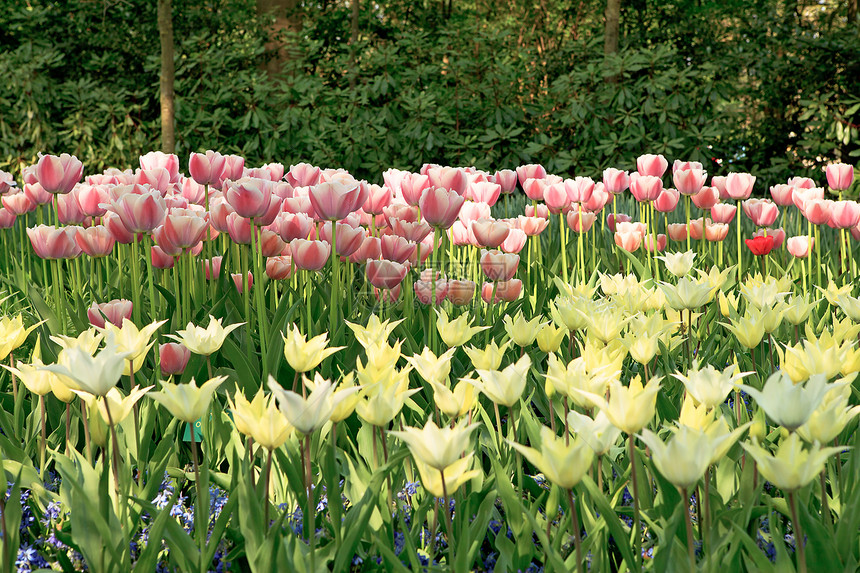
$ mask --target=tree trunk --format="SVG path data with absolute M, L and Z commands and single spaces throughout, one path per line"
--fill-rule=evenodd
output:
M 298 32 L 302 26 L 301 16 L 298 12 L 299 0 L 256 0 L 257 16 L 273 18 L 271 24 L 268 28 L 270 40 L 264 46 L 270 56 L 264 66 L 269 75 L 276 75 L 280 73 L 284 62 L 296 56 L 290 54 L 279 37 L 281 33 L 285 31 Z
M 359 32 L 359 26 L 360 8 L 361 0 L 351 0 L 351 31 L 349 43 L 350 50 L 353 63 L 353 69 L 349 77 L 349 84 L 350 88 L 354 88 L 356 83 L 356 75 L 358 71 L 358 59 L 357 44 Z
M 163 153 L 175 153 L 175 96 L 174 87 L 175 73 L 174 62 L 175 54 L 172 15 L 172 0 L 158 0 L 157 9 L 157 20 L 159 32 L 161 53 L 160 88 L 161 130 L 161 145 Z
M 860 23 L 858 20 L 858 0 L 848 0 L 847 13 L 848 26 L 857 25 Z
M 607 0 L 605 14 L 605 30 L 604 53 L 605 57 L 617 53 L 618 49 L 621 0 Z M 619 78 L 616 74 L 608 78 L 608 82 L 617 83 Z

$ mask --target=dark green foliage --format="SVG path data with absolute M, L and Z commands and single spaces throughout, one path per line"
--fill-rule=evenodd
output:
M 455 3 L 453 16 L 444 18 L 437 2 L 392 1 L 362 5 L 359 43 L 349 47 L 350 5 L 338 1 L 304 5 L 302 34 L 286 39 L 290 56 L 280 77 L 271 79 L 263 69 L 265 32 L 252 3 L 244 0 L 175 0 L 174 16 L 177 47 L 177 152 L 184 158 L 189 151 L 213 148 L 246 156 L 248 164 L 308 162 L 345 169 L 376 182 L 388 167 L 416 169 L 425 161 L 492 169 L 539 161 L 553 173 L 595 175 L 608 164 L 631 167 L 636 156 L 646 151 L 702 161 L 712 174 L 745 169 L 759 174 L 767 186 L 793 175 L 810 175 L 821 181 L 820 165 L 835 158 L 855 163 L 860 112 L 860 45 L 856 26 L 847 25 L 844 7 L 830 4 L 806 8 L 776 1 L 724 2 L 631 0 L 622 3 L 621 52 L 607 59 L 603 56 L 602 2 L 542 2 L 539 9 L 521 0 L 502 6 L 476 2 Z M 88 2 L 31 0 L 0 12 L 0 71 L 7 89 L 0 92 L 0 167 L 15 172 L 41 152 L 75 152 L 91 172 L 108 166 L 135 167 L 138 155 L 159 146 L 158 47 L 154 2 L 143 0 Z M 604 79 L 620 72 L 618 85 Z

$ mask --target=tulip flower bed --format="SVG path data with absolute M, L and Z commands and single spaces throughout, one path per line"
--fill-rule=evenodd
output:
M 708 178 L 700 165 L 653 156 L 640 156 L 635 173 L 608 168 L 600 180 L 551 176 L 538 164 L 494 172 L 426 165 L 418 173 L 388 170 L 379 186 L 309 165 L 246 167 L 241 157 L 192 153 L 184 176 L 177 157 L 154 152 L 140 158 L 140 169 L 87 174 L 74 156 L 44 156 L 17 179 L 0 171 L 3 298 L 0 325 L 0 454 L 9 489 L 0 504 L 3 570 L 126 571 L 533 571 L 856 570 L 860 561 L 860 442 L 857 436 L 860 306 L 856 288 L 860 212 L 851 165 L 827 166 L 827 189 L 806 178 L 770 187 L 771 199 L 752 198 L 756 177 L 741 172 Z

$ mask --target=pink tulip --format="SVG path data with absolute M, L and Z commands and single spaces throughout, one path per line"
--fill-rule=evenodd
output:
M 797 189 L 812 189 L 817 187 L 815 183 L 811 178 L 805 177 L 791 177 L 787 182 L 788 185 L 793 187 Z
M 430 305 L 433 299 L 434 286 L 431 282 L 418 280 L 414 284 L 414 291 L 416 299 L 422 304 L 426 305 Z M 439 306 L 446 297 L 448 293 L 448 283 L 444 280 L 437 280 L 435 286 L 435 306 Z
M 498 301 L 513 302 L 519 298 L 522 291 L 523 284 L 521 280 L 515 278 L 508 281 L 496 283 L 496 297 Z
M 102 220 L 103 224 L 108 230 L 117 242 L 124 244 L 131 244 L 135 239 L 135 234 L 131 233 L 123 224 L 119 216 L 115 213 L 108 211 L 104 216 Z
M 278 227 L 279 234 L 283 240 L 288 242 L 298 238 L 303 239 L 307 239 L 314 227 L 314 220 L 304 213 L 294 214 L 285 212 L 280 215 L 280 221 Z
M 823 188 L 801 188 L 795 187 L 792 193 L 792 201 L 795 206 L 803 212 L 805 211 L 806 205 L 807 202 L 813 199 L 824 199 L 824 192 Z
M 491 206 L 497 202 L 501 192 L 501 185 L 491 182 L 486 181 L 482 182 L 472 182 L 467 189 L 466 197 L 474 201 L 485 203 Z
M 656 199 L 654 204 L 655 208 L 658 212 L 667 213 L 674 211 L 680 199 L 680 194 L 678 190 L 671 188 L 664 188 Z
M 595 185 L 594 181 L 588 177 L 576 177 L 573 179 L 568 179 L 563 182 L 569 199 L 571 203 L 584 203 L 589 201 L 594 191 Z
M 709 222 L 707 226 L 704 230 L 705 239 L 712 242 L 720 242 L 726 239 L 729 231 L 729 225 L 724 223 L 719 223 Z
M 719 201 L 719 190 L 715 187 L 702 187 L 699 191 L 691 196 L 691 200 L 697 208 L 705 210 L 711 210 Z
M 568 226 L 573 232 L 580 233 L 584 233 L 589 231 L 593 225 L 596 219 L 596 214 L 591 212 L 585 212 L 580 210 L 572 209 L 566 214 L 566 221 Z
M 251 234 L 252 230 L 250 219 L 242 217 L 237 213 L 233 212 L 227 216 L 227 231 L 233 242 L 242 245 L 250 245 L 252 238 Z
M 510 227 L 507 223 L 490 219 L 482 218 L 471 223 L 471 230 L 476 240 L 479 245 L 487 248 L 494 249 L 498 248 L 505 240 L 510 232 Z
M 133 184 L 142 185 L 148 185 L 163 195 L 167 193 L 171 183 L 170 178 L 170 173 L 165 169 L 160 168 L 156 169 L 146 170 L 141 169 L 137 170 L 132 180 Z
M 404 176 L 410 172 L 392 168 L 388 168 L 383 174 L 384 185 L 390 189 L 394 196 L 401 196 L 401 184 Z
M 450 280 L 448 284 L 447 296 L 449 301 L 456 306 L 461 306 L 470 303 L 474 298 L 476 287 L 476 283 L 469 280 Z
M 681 169 L 673 172 L 673 181 L 679 192 L 684 195 L 696 195 L 704 186 L 708 174 L 700 168 L 697 169 Z
M 443 229 L 447 229 L 451 227 L 456 219 L 459 212 L 465 201 L 466 200 L 454 191 L 449 191 L 445 189 L 431 187 L 423 192 L 419 204 L 423 216 L 429 225 Z
M 342 257 L 348 257 L 361 247 L 366 235 L 364 228 L 360 227 L 353 227 L 347 224 L 341 223 L 337 223 L 336 250 L 338 255 Z M 320 227 L 319 239 L 331 243 L 331 237 L 332 223 L 328 222 Z
M 241 295 L 244 291 L 244 287 L 247 286 L 249 293 L 252 288 L 254 283 L 253 275 L 251 271 L 248 271 L 246 277 L 244 281 L 241 273 L 231 273 L 231 277 L 235 287 Z
M 838 191 L 843 191 L 849 189 L 854 179 L 854 169 L 852 165 L 841 163 L 831 164 L 826 166 L 826 178 L 831 189 Z
M 68 194 L 80 180 L 82 175 L 83 163 L 74 156 L 64 153 L 59 156 L 49 155 L 41 155 L 37 164 L 35 172 L 36 178 L 46 192 L 57 194 Z
M 773 200 L 778 206 L 789 206 L 793 204 L 792 195 L 795 187 L 785 184 L 778 184 L 770 187 L 770 193 Z
M 774 238 L 773 246 L 774 249 L 778 248 L 783 245 L 786 237 L 785 231 L 781 228 L 775 229 L 758 229 L 753 235 L 753 237 L 761 237 L 765 236 Z
M 365 263 L 367 259 L 378 259 L 382 257 L 381 246 L 381 242 L 380 238 L 369 236 L 365 236 L 360 247 L 349 257 L 351 263 Z
M 469 201 L 465 201 L 460 209 L 458 213 L 458 218 L 466 227 L 470 227 L 471 223 L 472 222 L 479 219 L 487 219 L 491 218 L 491 210 L 489 205 L 485 203 Z
M 603 209 L 608 204 L 612 202 L 612 195 L 605 191 L 605 186 L 601 183 L 596 183 L 590 198 L 586 202 L 582 203 L 582 207 L 587 211 L 592 212 L 597 212 Z
M 525 181 L 529 179 L 541 179 L 545 178 L 547 174 L 546 170 L 542 165 L 536 164 L 528 164 L 517 167 L 516 171 L 518 178 L 521 187 L 525 188 Z
M 166 213 L 166 203 L 159 193 L 154 190 L 143 194 L 127 193 L 110 203 L 110 210 L 117 214 L 128 231 L 135 233 L 148 233 L 163 223 Z
M 25 214 L 34 210 L 36 207 L 35 203 L 23 192 L 18 192 L 3 196 L 0 199 L 5 209 L 17 216 Z
M 164 233 L 170 243 L 181 249 L 187 249 L 201 241 L 204 237 L 209 226 L 209 220 L 208 215 L 191 210 L 185 209 L 175 209 L 166 216 L 164 222 Z
M 844 200 L 845 201 L 837 201 L 832 204 L 832 209 L 830 217 L 830 222 L 834 228 L 841 229 L 847 229 L 856 226 L 860 220 L 860 206 L 857 202 Z
M 613 195 L 617 195 L 626 190 L 629 186 L 629 175 L 626 171 L 622 171 L 614 168 L 606 168 L 603 173 L 603 182 L 607 192 Z
M 756 178 L 748 173 L 729 173 L 725 182 L 726 193 L 734 200 L 742 200 L 750 197 Z
M 527 179 L 523 186 L 523 190 L 528 198 L 533 201 L 540 201 L 544 200 L 546 190 L 549 185 L 545 179 Z
M 525 217 L 535 217 L 544 219 L 549 220 L 549 211 L 548 207 L 544 204 L 537 204 L 536 206 L 529 204 L 525 206 Z
M 279 204 L 285 199 L 292 198 L 295 194 L 295 190 L 293 186 L 287 182 L 275 180 L 272 186 L 272 193 L 280 199 Z
M 611 213 L 607 215 L 607 225 L 608 229 L 612 232 L 616 232 L 616 223 L 627 223 L 632 222 L 632 217 L 626 214 L 622 213 Z
M 647 175 L 642 175 L 638 173 L 633 173 L 630 177 L 630 191 L 637 200 L 641 202 L 648 202 L 656 200 L 659 196 L 663 189 L 662 181 L 659 176 Z
M 416 254 L 417 244 L 395 235 L 387 235 L 380 238 L 380 252 L 383 259 L 399 263 L 404 263 Z
M 393 261 L 383 259 L 375 260 L 371 259 L 366 262 L 366 272 L 367 280 L 374 286 L 381 289 L 391 290 L 400 284 L 405 277 L 408 269 L 407 266 Z
M 290 242 L 290 248 L 294 262 L 297 268 L 304 270 L 316 271 L 322 269 L 328 260 L 331 253 L 331 245 L 323 241 L 312 241 L 301 239 L 295 239 Z
M 729 224 L 734 219 L 737 209 L 736 205 L 725 203 L 718 203 L 711 208 L 711 217 L 715 223 Z
M 703 218 L 699 217 L 701 218 L 695 219 L 691 219 L 689 227 L 689 234 L 691 239 L 697 241 L 702 239 L 704 235 Z
M 213 185 L 217 188 L 221 189 L 227 180 L 234 181 L 243 178 L 245 161 L 243 157 L 236 155 L 226 155 L 224 158 L 224 167 L 217 181 L 213 182 Z
M 272 197 L 272 184 L 269 180 L 248 178 L 243 177 L 237 180 L 225 180 L 225 191 L 224 195 L 227 201 L 237 214 L 245 218 L 258 217 L 265 215 L 269 208 Z
M 290 256 L 273 256 L 266 259 L 266 273 L 269 278 L 273 280 L 284 280 L 288 278 L 292 275 L 292 261 Z
M 52 260 L 61 259 L 72 259 L 80 255 L 81 250 L 75 241 L 76 231 L 74 227 L 63 227 L 59 228 L 45 225 L 40 225 L 26 230 L 36 255 L 40 258 Z
M 194 181 L 201 185 L 211 185 L 220 183 L 222 174 L 225 168 L 226 158 L 219 153 L 208 149 L 205 154 L 197 153 L 191 153 L 189 160 L 189 172 Z
M 506 253 L 495 250 L 485 250 L 481 249 L 480 263 L 482 270 L 487 278 L 491 281 L 506 281 L 512 279 L 516 274 L 520 259 L 519 255 Z
M 179 178 L 179 159 L 177 155 L 173 154 L 168 154 L 158 151 L 152 151 L 139 157 L 140 168 L 144 170 L 163 169 L 167 171 L 169 175 L 169 182 L 176 183 Z
M 93 217 L 103 217 L 107 209 L 101 205 L 109 203 L 110 199 L 109 194 L 109 189 L 107 185 L 81 185 L 81 186 L 75 191 L 80 209 L 85 215 Z
M 383 214 L 389 226 L 391 225 L 391 220 L 395 218 L 405 222 L 416 222 L 421 220 L 420 211 L 418 207 L 409 205 L 393 203 L 383 209 Z
M 9 229 L 13 227 L 17 218 L 16 215 L 4 207 L 0 208 L 0 229 Z
M 651 176 L 661 178 L 668 167 L 668 160 L 662 155 L 645 154 L 637 158 L 637 170 L 640 175 L 645 176 Z
M 765 199 L 759 199 L 756 198 L 743 201 L 742 205 L 744 212 L 753 222 L 758 227 L 767 227 L 771 226 L 778 216 L 778 207 L 772 201 Z
M 169 211 L 173 209 L 188 209 L 190 204 L 185 198 L 180 195 L 169 194 L 164 197 L 166 205 Z
M 75 241 L 82 252 L 91 257 L 97 258 L 107 256 L 111 254 L 116 241 L 105 226 L 99 225 L 87 228 L 77 227 L 75 234 Z
M 436 167 L 428 170 L 427 174 L 430 181 L 430 186 L 456 192 L 459 195 L 464 195 L 469 182 L 465 172 L 461 168 L 447 167 Z
M 703 166 L 701 162 L 691 161 L 680 161 L 682 160 L 674 160 L 672 168 L 673 174 L 678 171 L 695 169 L 696 170 L 702 170 Z
M 451 235 L 451 239 L 454 245 L 459 246 L 472 246 L 474 240 L 474 236 L 471 230 L 471 224 L 468 228 L 460 221 L 455 221 L 450 230 Z
M 289 167 L 289 171 L 285 176 L 287 181 L 294 186 L 314 186 L 318 184 L 321 172 L 319 168 L 306 163 L 301 163 Z
M 120 299 L 100 304 L 93 302 L 87 311 L 87 314 L 90 324 L 98 328 L 104 328 L 107 322 L 121 327 L 124 319 L 131 320 L 133 305 L 131 301 L 123 299 Z
M 389 304 L 393 304 L 397 302 L 401 293 L 401 285 L 397 284 L 393 289 L 381 289 L 373 286 L 373 292 L 377 301 L 382 301 Z
M 532 215 L 520 216 L 518 218 L 518 226 L 528 237 L 540 235 L 547 227 L 549 223 L 548 218 L 548 212 L 546 217 L 536 217 Z
M 363 202 L 360 186 L 356 183 L 348 184 L 337 182 L 319 183 L 310 190 L 309 197 L 315 213 L 320 220 L 335 221 L 340 220 L 359 208 Z
M 202 261 L 202 265 L 205 278 L 208 280 L 217 279 L 220 275 L 223 257 L 221 256 L 216 256 L 211 258 L 211 262 L 207 259 Z
M 814 245 L 814 238 L 803 236 L 796 236 L 794 237 L 788 238 L 786 242 L 787 248 L 791 255 L 798 258 L 806 258 L 810 255 Z
M 431 186 L 430 182 L 430 178 L 426 175 L 411 173 L 406 172 L 402 177 L 400 184 L 400 195 L 408 205 L 417 206 L 422 193 Z
M 724 176 L 714 176 L 711 180 L 711 185 L 717 188 L 719 192 L 720 198 L 723 201 L 727 200 L 731 198 L 726 189 L 726 184 L 727 178 Z
M 667 229 L 667 233 L 670 239 L 674 241 L 686 241 L 688 234 L 687 225 L 682 223 L 678 223 L 674 224 L 669 224 Z
M 35 183 L 33 184 L 24 184 L 24 194 L 37 206 L 51 203 L 54 196 L 50 193 L 44 190 L 40 183 Z
M 425 221 L 411 222 L 403 221 L 393 217 L 389 222 L 391 226 L 391 230 L 397 235 L 414 242 L 418 242 L 423 241 L 426 237 L 432 233 L 432 229 Z
M 190 358 L 190 350 L 182 344 L 174 342 L 171 342 L 160 345 L 159 350 L 159 355 L 160 369 L 163 376 L 170 376 L 182 374 L 187 366 Z
M 82 225 L 86 223 L 88 218 L 81 210 L 77 199 L 76 192 L 73 191 L 64 195 L 57 195 L 57 216 L 61 224 L 68 225 Z
M 649 252 L 655 252 L 655 242 L 653 238 L 654 234 L 646 234 L 643 239 L 643 245 L 645 249 Z M 662 252 L 665 250 L 667 242 L 667 237 L 663 234 L 657 234 L 656 247 L 657 252 Z
M 633 252 L 637 250 L 641 244 L 643 237 L 639 232 L 633 231 L 615 231 L 614 236 L 615 244 L 619 247 L 629 252 Z
M 13 177 L 10 173 L 0 170 L 0 195 L 4 195 L 11 190 L 16 188 L 17 184 Z M 38 183 L 35 180 L 32 184 Z
M 259 249 L 263 257 L 273 257 L 280 256 L 286 247 L 286 243 L 275 232 L 268 229 L 258 229 L 256 237 L 257 248 Z M 337 248 L 340 250 L 340 243 Z
M 162 246 L 158 245 L 152 247 L 151 252 L 151 261 L 154 268 L 163 269 L 169 269 L 175 267 L 175 255 L 166 252 Z
M 518 228 L 512 228 L 504 242 L 500 246 L 501 250 L 507 253 L 520 253 L 524 246 L 527 238 L 526 232 Z
M 496 172 L 493 178 L 494 182 L 500 185 L 502 194 L 509 194 L 515 191 L 517 183 L 517 175 L 516 171 L 508 169 L 503 169 Z
M 37 164 L 26 166 L 21 169 L 21 177 L 24 184 L 34 184 L 39 182 L 36 172 Z
M 816 225 L 821 225 L 826 224 L 829 222 L 833 208 L 833 201 L 824 199 L 812 199 L 806 201 L 803 212 L 807 219 L 812 223 Z
M 376 215 L 382 214 L 383 210 L 391 201 L 392 194 L 390 188 L 384 186 L 374 185 L 370 185 L 369 188 L 370 193 L 362 208 L 366 213 Z

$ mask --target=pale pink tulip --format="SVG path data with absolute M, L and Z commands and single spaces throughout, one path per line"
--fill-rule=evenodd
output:
M 158 192 L 152 191 L 141 194 L 126 193 L 110 203 L 110 210 L 117 214 L 128 231 L 135 233 L 148 233 L 163 223 L 167 208 L 164 200 Z
M 655 236 L 652 234 L 647 234 L 643 239 L 642 243 L 645 249 L 649 252 L 655 252 L 655 242 L 653 238 Z M 667 238 L 665 234 L 658 234 L 656 241 L 656 252 L 662 252 L 665 250 L 667 243 Z
M 151 261 L 154 268 L 161 269 L 169 269 L 174 267 L 175 263 L 175 255 L 167 252 L 161 246 L 157 245 L 152 247 L 151 252 Z
M 584 203 L 590 200 L 594 190 L 595 183 L 590 177 L 576 177 L 573 179 L 564 180 L 564 187 L 571 203 Z
M 179 159 L 177 155 L 173 154 L 166 154 L 160 151 L 152 151 L 139 157 L 139 163 L 142 170 L 164 169 L 168 174 L 169 182 L 174 183 L 178 182 L 179 176 Z
M 829 222 L 833 208 L 834 201 L 824 199 L 810 199 L 805 201 L 803 212 L 807 219 L 812 223 L 816 225 L 823 225 Z
M 85 223 L 88 217 L 80 208 L 75 191 L 62 195 L 57 195 L 57 200 L 56 204 L 57 210 L 57 216 L 61 224 L 68 225 L 81 225 Z
M 491 206 L 497 202 L 501 192 L 501 185 L 487 181 L 481 182 L 472 182 L 469 186 L 466 195 L 471 200 L 485 203 Z
M 403 281 L 408 270 L 407 266 L 393 261 L 382 259 L 377 260 L 369 259 L 366 263 L 366 276 L 368 281 L 377 288 L 389 290 L 393 289 Z
M 76 231 L 74 227 L 63 227 L 59 228 L 45 225 L 40 225 L 26 230 L 34 251 L 39 258 L 52 260 L 59 259 L 72 259 L 80 255 L 81 251 L 75 240 Z
M 466 201 L 462 206 L 458 214 L 458 218 L 466 227 L 470 226 L 472 221 L 484 218 L 488 219 L 491 218 L 491 210 L 489 205 L 485 203 Z
M 773 202 L 780 206 L 789 206 L 793 204 L 792 195 L 795 187 L 785 184 L 778 184 L 770 187 L 770 192 Z
M 502 194 L 509 194 L 515 191 L 517 183 L 517 175 L 516 171 L 508 169 L 503 169 L 496 172 L 493 178 L 494 182 L 500 185 Z
M 314 228 L 314 222 L 312 218 L 303 213 L 295 214 L 287 212 L 283 212 L 279 217 L 278 228 L 278 232 L 280 236 L 284 241 L 289 242 L 296 238 L 307 239 Z
M 664 188 L 655 201 L 654 206 L 658 212 L 667 213 L 674 211 L 679 201 L 680 197 L 679 191 L 673 188 Z
M 225 189 L 224 197 L 236 213 L 245 218 L 260 217 L 266 214 L 271 203 L 272 193 L 272 182 L 267 180 L 242 177 L 237 180 L 224 180 Z
M 319 220 L 335 221 L 340 220 L 359 208 L 364 201 L 361 195 L 361 189 L 357 183 L 346 184 L 335 181 L 318 184 L 311 189 L 309 195 L 310 201 Z
M 397 235 L 414 242 L 422 242 L 426 237 L 432 233 L 432 228 L 424 221 L 411 222 L 405 221 L 395 218 L 390 218 L 389 222 L 392 231 Z
M 814 238 L 803 236 L 796 236 L 787 239 L 786 243 L 787 249 L 794 257 L 801 258 L 806 258 L 810 255 L 812 250 L 814 247 Z
M 448 293 L 448 283 L 444 280 L 437 280 L 434 288 L 433 282 L 419 280 L 414 283 L 414 291 L 416 299 L 422 304 L 427 305 L 432 304 L 434 289 L 435 291 L 435 306 L 439 306 L 446 297 Z
M 133 305 L 131 301 L 124 299 L 119 299 L 104 303 L 99 303 L 93 302 L 91 306 L 87 309 L 87 315 L 89 323 L 98 328 L 104 328 L 107 322 L 117 326 L 122 326 L 123 320 L 126 319 L 131 320 Z
M 527 238 L 526 232 L 518 228 L 512 228 L 504 242 L 500 246 L 501 250 L 507 253 L 520 253 L 524 246 Z
M 522 186 L 525 194 L 531 201 L 542 201 L 547 187 L 550 185 L 545 178 L 538 179 L 530 178 L 525 181 Z
M 74 156 L 64 153 L 59 156 L 49 155 L 41 155 L 36 166 L 35 174 L 36 178 L 46 192 L 57 194 L 68 194 L 80 180 L 82 175 L 83 163 Z
M 837 201 L 833 203 L 830 218 L 830 222 L 834 228 L 841 229 L 847 229 L 856 226 L 860 220 L 860 205 L 855 201 L 845 201 Z
M 596 214 L 591 212 L 586 212 L 575 209 L 571 209 L 566 216 L 566 221 L 569 228 L 576 233 L 584 233 L 589 231 L 592 227 L 596 219 Z
M 470 303 L 474 298 L 476 287 L 476 283 L 469 280 L 450 280 L 448 284 L 447 296 L 449 301 L 456 306 L 462 306 Z
M 492 249 L 498 248 L 506 239 L 510 231 L 510 226 L 506 223 L 490 219 L 482 218 L 471 223 L 471 230 L 477 242 L 480 246 Z
M 713 186 L 701 188 L 697 193 L 691 195 L 691 199 L 694 205 L 699 209 L 708 210 L 712 209 L 719 201 L 719 190 Z
M 695 195 L 704 187 L 707 176 L 706 172 L 700 168 L 682 169 L 673 172 L 673 181 L 679 192 L 684 195 Z
M 614 236 L 615 244 L 619 247 L 629 252 L 633 252 L 637 250 L 641 244 L 643 237 L 639 232 L 634 231 L 615 231 Z
M 744 212 L 753 222 L 758 227 L 767 227 L 771 226 L 778 216 L 779 211 L 777 205 L 768 199 L 761 199 L 754 198 L 742 202 Z
M 725 203 L 718 203 L 711 208 L 711 217 L 715 223 L 722 224 L 728 224 L 734 219 L 737 209 L 736 205 Z
M 849 189 L 854 179 L 854 169 L 852 165 L 841 163 L 831 164 L 826 166 L 826 178 L 831 189 L 838 191 L 843 191 Z
M 726 239 L 729 231 L 729 224 L 723 223 L 709 222 L 704 231 L 705 239 L 712 242 L 720 242 Z
M 307 163 L 298 163 L 300 164 L 290 166 L 289 172 L 285 176 L 286 180 L 294 186 L 298 186 L 302 187 L 309 186 L 314 186 L 318 184 L 320 178 L 321 172 L 320 168 L 311 165 Z
M 516 274 L 520 259 L 519 255 L 506 253 L 495 250 L 482 250 L 481 251 L 480 263 L 482 270 L 490 281 L 506 281 L 512 279 Z
M 726 189 L 726 184 L 727 178 L 724 176 L 713 176 L 711 180 L 711 185 L 717 188 L 719 192 L 720 198 L 723 201 L 731 199 L 731 197 L 728 193 Z
M 249 292 L 253 287 L 254 281 L 252 272 L 248 271 L 244 281 L 241 273 L 231 273 L 231 277 L 235 287 L 241 295 L 244 291 L 244 287 L 247 286 Z
M 729 173 L 725 182 L 726 193 L 734 200 L 740 200 L 749 198 L 757 178 L 747 173 Z
M 817 186 L 813 179 L 806 177 L 793 177 L 787 180 L 787 184 L 797 189 L 812 189 L 817 187 Z
M 44 190 L 40 183 L 35 183 L 33 184 L 24 184 L 24 193 L 36 206 L 52 203 L 54 195 Z
M 702 170 L 703 166 L 701 162 L 693 161 L 682 161 L 678 159 L 674 160 L 672 168 L 673 174 L 678 171 L 689 170 L 695 169 L 696 170 Z
M 75 241 L 82 252 L 91 257 L 97 258 L 107 256 L 111 254 L 116 241 L 107 228 L 102 225 L 86 228 L 76 226 Z
M 17 192 L 7 195 L 1 197 L 0 200 L 5 208 L 11 213 L 17 216 L 25 214 L 34 210 L 36 207 L 35 203 L 23 192 Z
M 108 211 L 104 216 L 102 221 L 116 241 L 123 244 L 131 244 L 135 239 L 136 234 L 130 232 L 122 222 L 119 216 L 115 213 Z
M 362 208 L 367 214 L 377 215 L 382 214 L 383 210 L 391 201 L 392 194 L 390 189 L 387 186 L 369 185 L 369 195 Z
M 301 239 L 295 239 L 290 242 L 290 248 L 295 265 L 300 269 L 314 271 L 322 269 L 325 265 L 329 258 L 331 253 L 331 245 L 323 241 L 312 241 Z
M 180 343 L 172 342 L 160 344 L 159 351 L 159 357 L 160 369 L 163 376 L 172 376 L 182 374 L 187 366 L 191 353 L 189 349 Z
M 269 278 L 273 280 L 284 280 L 288 278 L 292 275 L 292 264 L 291 257 L 287 256 L 273 256 L 266 259 L 266 273 Z
M 450 228 L 456 219 L 465 199 L 454 191 L 432 187 L 423 191 L 419 204 L 423 216 L 429 225 L 439 228 L 446 229 Z
M 535 206 L 531 204 L 526 204 L 524 212 L 526 217 L 535 217 L 542 218 L 548 220 L 549 218 L 549 208 L 544 204 L 540 203 Z
M 382 257 L 381 248 L 381 242 L 380 238 L 369 236 L 365 236 L 360 246 L 349 258 L 350 262 L 355 263 L 364 263 L 368 259 L 378 259 Z
M 674 241 L 684 241 L 687 239 L 688 233 L 687 225 L 682 223 L 675 223 L 673 224 L 669 224 L 667 229 L 667 233 L 670 239 Z
M 548 218 L 548 212 L 546 217 L 536 217 L 531 215 L 521 216 L 518 217 L 518 226 L 528 237 L 540 235 L 547 227 L 549 223 Z
M 637 200 L 641 202 L 648 202 L 656 200 L 659 196 L 663 189 L 662 181 L 659 176 L 649 175 L 642 175 L 638 173 L 633 173 L 630 177 L 630 191 Z
M 0 229 L 9 229 L 13 227 L 17 218 L 17 216 L 13 213 L 4 207 L 0 208 Z
M 170 243 L 181 249 L 186 249 L 195 245 L 203 239 L 209 226 L 209 220 L 208 215 L 204 213 L 186 209 L 174 209 L 165 217 L 163 232 Z
M 645 176 L 651 176 L 661 178 L 668 167 L 668 160 L 662 155 L 645 154 L 637 158 L 637 170 L 640 175 Z
M 692 240 L 700 240 L 704 237 L 703 221 L 701 217 L 697 219 L 691 219 L 689 227 L 689 235 Z
M 529 179 L 541 179 L 545 178 L 547 174 L 546 170 L 542 165 L 536 164 L 528 164 L 517 167 L 516 171 L 518 178 L 521 187 L 525 188 L 525 181 Z
M 225 167 L 226 158 L 219 153 L 208 149 L 205 153 L 192 153 L 189 158 L 189 172 L 194 181 L 201 185 L 211 185 L 219 182 Z
M 622 171 L 614 168 L 606 168 L 603 173 L 603 182 L 607 192 L 613 195 L 617 195 L 626 190 L 629 186 L 629 175 L 626 171 Z
M 620 224 L 632 222 L 632 217 L 626 214 L 622 213 L 611 213 L 607 215 L 607 225 L 608 229 L 612 232 L 616 232 L 616 223 Z
M 211 260 L 207 259 L 202 261 L 203 270 L 206 280 L 210 280 L 217 279 L 220 275 L 223 258 L 222 256 L 214 256 Z

